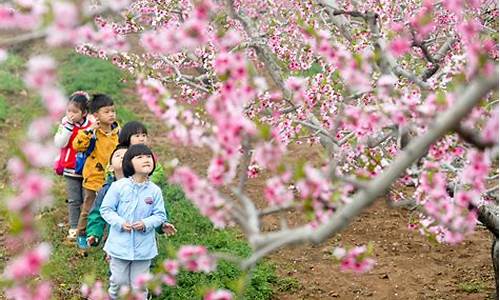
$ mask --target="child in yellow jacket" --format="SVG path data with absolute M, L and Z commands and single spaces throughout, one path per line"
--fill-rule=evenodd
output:
M 111 98 L 103 94 L 94 95 L 90 103 L 90 111 L 97 121 L 86 130 L 79 131 L 73 142 L 74 149 L 79 152 L 83 152 L 87 150 L 91 143 L 91 139 L 95 138 L 94 150 L 88 155 L 82 171 L 83 181 L 84 200 L 81 209 L 80 216 L 77 228 L 78 233 L 77 242 L 78 246 L 83 249 L 87 249 L 86 233 L 87 218 L 90 210 L 95 200 L 97 192 L 105 182 L 105 169 L 111 154 L 117 145 L 118 141 L 119 128 L 116 122 L 116 114 L 113 102 Z

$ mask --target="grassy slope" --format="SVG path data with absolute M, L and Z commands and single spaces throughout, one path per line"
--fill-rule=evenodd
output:
M 102 249 L 93 249 L 87 257 L 79 256 L 75 246 L 64 244 L 67 227 L 63 225 L 67 217 L 63 180 L 58 177 L 54 190 L 56 198 L 54 206 L 40 215 L 44 239 L 50 240 L 53 246 L 53 254 L 51 262 L 44 271 L 44 276 L 54 279 L 56 299 L 78 299 L 79 284 L 90 277 L 96 277 L 107 282 L 108 268 L 103 258 Z M 182 244 L 205 244 L 211 250 L 242 255 L 249 254 L 250 249 L 244 241 L 238 238 L 238 233 L 234 230 L 215 230 L 207 219 L 199 215 L 197 211 L 184 197 L 182 191 L 170 186 L 164 186 L 163 190 L 169 205 L 173 221 L 178 229 L 179 234 L 172 238 L 160 237 L 160 255 L 157 261 L 157 265 L 165 258 L 171 256 Z M 124 122 L 138 118 L 134 113 L 126 109 L 126 100 L 121 91 L 127 86 L 121 81 L 123 74 L 112 65 L 100 60 L 60 52 L 55 54 L 62 62 L 59 73 L 64 88 L 68 91 L 83 90 L 91 92 L 101 92 L 111 95 L 117 103 L 119 121 Z M 221 262 L 216 272 L 209 274 L 198 274 L 183 272 L 178 276 L 178 287 L 165 289 L 160 299 L 190 299 L 199 298 L 203 290 L 208 287 L 227 288 L 237 291 L 245 276 L 232 264 Z M 0 118 L 19 118 L 24 126 L 31 117 L 41 112 L 40 103 L 30 98 L 24 105 L 18 106 L 11 105 L 15 100 L 15 94 L 21 92 L 23 88 L 20 78 L 23 61 L 15 57 L 0 68 L 0 79 L 4 78 L 0 87 Z M 272 283 L 278 282 L 272 266 L 266 262 L 257 267 L 251 276 L 250 284 L 244 295 L 249 299 L 269 299 L 272 295 Z M 31 110 L 35 102 L 37 109 Z

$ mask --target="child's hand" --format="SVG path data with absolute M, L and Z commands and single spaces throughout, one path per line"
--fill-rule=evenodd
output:
M 98 239 L 94 236 L 91 236 L 87 238 L 87 243 L 89 247 L 94 245 L 98 243 Z
M 72 121 L 70 117 L 67 116 L 63 117 L 63 118 L 61 122 L 64 125 L 73 125 L 74 122 Z
M 89 127 L 89 130 L 95 130 L 95 129 L 99 128 L 100 124 L 100 123 L 97 119 L 96 121 L 92 123 Z
M 134 223 L 133 222 L 132 226 L 134 230 L 139 231 L 144 231 L 145 227 L 145 225 L 143 221 L 138 221 Z
M 124 231 L 131 232 L 133 228 L 133 226 L 132 225 L 128 223 L 124 223 L 122 226 L 122 228 Z
M 169 223 L 163 223 L 162 226 L 162 230 L 167 236 L 171 236 L 175 235 L 177 231 L 174 225 Z

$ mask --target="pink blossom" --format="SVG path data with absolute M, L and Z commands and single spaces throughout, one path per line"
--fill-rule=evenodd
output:
M 444 0 L 443 3 L 445 7 L 445 8 L 454 13 L 461 16 L 464 4 L 464 1 L 462 0 Z
M 179 271 L 179 263 L 175 260 L 170 260 L 168 259 L 163 262 L 163 267 L 166 272 L 173 275 L 177 275 Z
M 40 203 L 45 200 L 48 201 L 47 197 L 50 190 L 53 184 L 51 179 L 45 176 L 38 174 L 34 172 L 30 172 L 24 177 L 20 183 L 22 186 L 22 190 L 21 194 L 13 198 L 8 202 L 8 206 L 11 210 L 18 211 L 24 208 L 32 202 L 37 201 Z
M 199 180 L 197 175 L 190 169 L 186 167 L 181 167 L 176 169 L 174 173 L 170 179 L 172 183 L 176 183 L 180 184 L 183 188 L 185 192 L 190 194 L 195 192 L 199 184 Z
M 231 300 L 233 299 L 233 295 L 230 291 L 219 289 L 220 290 L 212 291 L 208 292 L 204 297 L 203 299 L 206 300 Z
M 16 26 L 16 16 L 17 14 L 15 10 L 11 7 L 6 6 L 4 5 L 0 5 L 0 28 L 4 28 L 6 29 L 11 28 Z
M 30 125 L 28 129 L 28 137 L 36 141 L 40 141 L 46 138 L 51 134 L 52 134 L 52 118 L 48 117 L 42 117 L 34 120 Z
M 341 263 L 340 270 L 343 272 L 352 271 L 356 273 L 364 273 L 369 271 L 373 268 L 375 264 L 375 260 L 371 258 L 366 257 L 367 248 L 364 246 L 359 246 L 351 249 L 346 253 L 340 250 L 337 250 L 337 256 L 340 257 Z
M 249 164 L 247 175 L 250 178 L 254 178 L 258 177 L 259 173 L 260 173 L 261 169 L 258 164 L 251 164 L 250 166 Z
M 80 289 L 81 294 L 85 299 L 94 300 L 108 300 L 110 299 L 107 292 L 104 288 L 102 282 L 98 280 L 90 287 L 86 284 L 83 284 Z
M 309 197 L 321 199 L 326 201 L 330 201 L 331 192 L 332 188 L 330 182 L 322 172 L 313 167 L 308 164 L 304 165 L 305 178 L 297 181 L 297 187 L 299 191 L 302 198 L 305 199 Z
M 305 80 L 304 78 L 294 77 L 292 76 L 287 79 L 285 83 L 285 87 L 294 93 L 299 94 L 303 93 L 305 88 Z
M 51 248 L 49 244 L 43 243 L 33 249 L 28 251 L 21 256 L 16 258 L 7 265 L 4 271 L 4 276 L 9 279 L 17 280 L 21 280 L 39 274 L 41 268 L 49 258 L 51 252 Z
M 163 275 L 161 278 L 162 281 L 165 285 L 170 286 L 175 286 L 176 284 L 176 278 L 173 276 L 167 275 Z
M 222 52 L 217 55 L 217 56 L 214 61 L 213 66 L 215 70 L 218 75 L 222 75 L 229 71 L 230 69 L 232 58 L 231 54 L 230 54 L 226 52 Z
M 53 120 L 59 120 L 61 116 L 65 114 L 67 103 L 67 98 L 60 89 L 52 87 L 47 87 L 41 91 L 41 95 L 45 106 L 49 112 L 50 116 Z
M 7 164 L 7 169 L 11 175 L 15 178 L 16 181 L 20 179 L 24 176 L 26 167 L 23 162 L 19 157 L 12 157 L 14 158 L 10 158 Z
M 339 260 L 343 258 L 347 253 L 346 249 L 344 248 L 339 247 L 335 247 L 333 251 L 333 254 L 335 258 Z
M 153 275 L 152 275 L 149 273 L 144 273 L 138 275 L 135 280 L 135 285 L 140 289 L 145 289 L 147 284 L 153 279 Z
M 229 29 L 222 37 L 217 40 L 219 45 L 223 51 L 227 51 L 231 50 L 230 48 L 235 46 L 241 43 L 242 39 L 242 38 L 239 32 L 233 29 Z
M 111 9 L 115 11 L 119 11 L 125 8 L 129 5 L 130 1 L 131 0 L 109 0 L 107 3 L 107 4 Z
M 286 148 L 280 143 L 266 142 L 267 143 L 262 143 L 257 146 L 255 150 L 254 159 L 259 166 L 263 168 L 267 168 L 271 170 L 275 170 L 278 165 L 280 164 L 282 156 Z
M 22 146 L 22 150 L 31 164 L 36 167 L 47 167 L 52 166 L 54 158 L 57 156 L 58 150 L 52 143 L 44 144 L 33 142 L 27 142 Z
M 471 20 L 462 23 L 457 27 L 459 32 L 464 40 L 470 43 L 476 42 L 477 40 L 476 36 L 481 29 L 481 24 L 480 24 L 475 20 Z
M 294 197 L 293 192 L 289 190 L 286 184 L 286 180 L 281 176 L 276 176 L 271 178 L 266 181 L 266 186 L 264 190 L 264 195 L 266 199 L 271 206 L 285 206 L 289 204 L 293 201 Z
M 229 215 L 229 208 L 225 201 L 213 187 L 205 180 L 201 180 L 193 171 L 186 167 L 182 167 L 176 169 L 170 179 L 170 182 L 174 184 L 180 184 L 185 192 L 187 197 L 198 207 L 202 215 L 207 216 L 217 228 L 222 228 L 231 222 Z
M 7 60 L 8 56 L 8 52 L 5 49 L 1 48 L 0 49 L 0 64 Z
M 491 116 L 487 122 L 482 133 L 482 135 L 485 141 L 489 142 L 498 143 L 499 139 L 499 112 L 498 105 L 496 108 L 492 110 L 491 115 Z
M 31 299 L 32 295 L 29 287 L 23 285 L 21 286 L 16 286 L 9 288 L 5 289 L 5 295 L 6 299 L 13 299 L 17 300 L 26 299 Z
M 25 81 L 28 87 L 35 89 L 43 89 L 51 86 L 55 83 L 56 79 L 56 66 L 55 61 L 50 57 L 41 55 L 37 56 L 31 57 L 28 63 L 28 70 L 25 76 Z
M 410 40 L 408 38 L 400 36 L 393 40 L 391 42 L 389 46 L 389 50 L 394 56 L 398 57 L 403 55 L 407 53 L 410 49 L 412 44 Z
M 207 29 L 208 25 L 206 22 L 196 18 L 192 18 L 183 23 L 181 34 L 179 38 L 181 47 L 191 50 L 199 46 L 206 44 L 208 41 Z
M 52 298 L 52 287 L 50 283 L 48 282 L 42 282 L 37 285 L 33 295 L 32 299 L 37 300 L 48 300 Z
M 221 156 L 215 156 L 211 161 L 208 170 L 208 176 L 207 176 L 210 181 L 214 186 L 218 186 L 229 183 L 235 177 L 237 164 L 236 160 L 231 160 L 227 161 Z
M 179 263 L 185 268 L 189 271 L 194 272 L 202 272 L 209 273 L 215 270 L 216 266 L 216 260 L 209 255 L 206 248 L 202 246 L 193 246 L 187 245 L 180 248 L 177 255 Z

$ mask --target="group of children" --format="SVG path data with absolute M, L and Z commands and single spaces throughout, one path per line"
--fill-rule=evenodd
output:
M 105 236 L 106 227 L 109 232 L 103 249 L 110 259 L 109 263 L 111 272 L 109 294 L 112 299 L 117 299 L 120 286 L 130 286 L 136 290 L 135 280 L 139 274 L 148 272 L 152 259 L 158 254 L 155 233 L 175 234 L 176 228 L 168 222 L 168 213 L 165 207 L 161 190 L 157 185 L 164 179 L 163 170 L 148 145 L 148 135 L 146 127 L 138 121 L 127 122 L 121 129 L 117 124 L 114 104 L 111 98 L 103 94 L 93 95 L 92 99 L 84 92 L 75 92 L 70 96 L 65 116 L 62 120 L 54 139 L 55 145 L 62 149 L 55 167 L 56 172 L 64 177 L 68 199 L 69 223 L 68 240 L 75 240 L 79 248 L 86 249 L 90 246 L 97 246 Z

